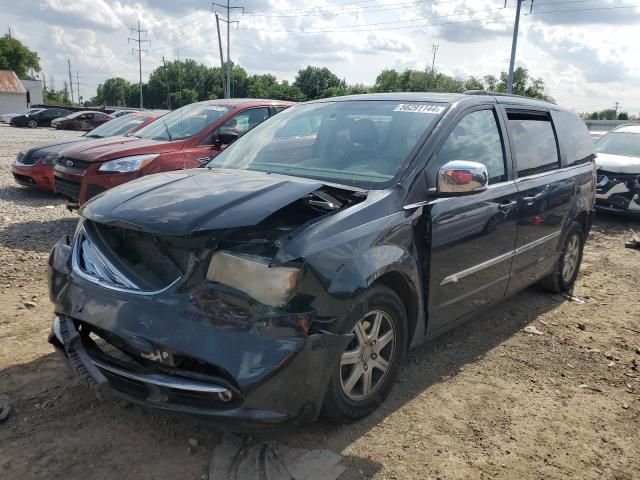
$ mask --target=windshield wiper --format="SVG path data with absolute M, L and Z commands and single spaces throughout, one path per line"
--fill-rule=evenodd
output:
M 161 119 L 165 127 L 169 140 L 170 141 L 174 140 L 173 139 L 170 132 L 167 124 L 165 120 L 163 119 Z
M 93 134 L 91 135 L 87 135 L 87 137 L 92 138 L 104 138 L 104 137 L 100 135 Z

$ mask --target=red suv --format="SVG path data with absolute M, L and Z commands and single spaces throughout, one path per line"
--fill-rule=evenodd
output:
M 21 150 L 18 154 L 14 163 L 11 168 L 15 181 L 21 185 L 47 191 L 54 191 L 53 173 L 55 161 L 61 157 L 61 152 L 72 146 L 87 146 L 99 141 L 104 138 L 125 135 L 138 130 L 167 112 L 163 110 L 153 110 L 134 113 L 124 117 L 111 120 L 88 132 L 81 136 L 66 138 L 60 138 L 44 144 L 37 145 Z
M 174 111 L 141 129 L 131 136 L 109 139 L 89 145 L 81 145 L 65 150 L 64 156 L 57 160 L 54 170 L 55 190 L 70 199 L 71 205 L 82 204 L 96 195 L 108 189 L 145 175 L 167 171 L 198 167 L 207 163 L 233 141 L 269 117 L 290 106 L 291 102 L 272 100 L 242 99 L 221 99 L 190 104 Z

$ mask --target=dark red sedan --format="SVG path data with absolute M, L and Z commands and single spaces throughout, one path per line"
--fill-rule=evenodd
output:
M 143 127 L 168 112 L 164 110 L 137 112 L 108 122 L 78 137 L 60 139 L 47 143 L 34 146 L 20 151 L 11 169 L 15 180 L 18 184 L 46 191 L 54 191 L 53 176 L 54 163 L 60 156 L 62 151 L 67 148 L 78 145 L 88 145 L 102 138 L 126 135 Z
M 130 136 L 104 140 L 88 145 L 78 145 L 66 150 L 63 157 L 57 159 L 54 170 L 55 190 L 70 199 L 71 205 L 82 204 L 94 196 L 108 189 L 145 175 L 174 170 L 194 168 L 204 165 L 236 139 L 271 116 L 290 106 L 291 102 L 276 100 L 238 99 L 223 99 L 194 103 L 173 111 Z

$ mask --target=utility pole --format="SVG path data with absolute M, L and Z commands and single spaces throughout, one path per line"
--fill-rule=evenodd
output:
M 12 26 L 8 25 L 8 36 L 11 41 L 12 37 L 11 27 Z
M 68 59 L 68 68 L 69 80 L 69 84 L 70 100 L 72 104 L 74 103 L 73 90 L 73 80 L 72 76 L 71 69 L 70 59 Z
M 230 24 L 234 23 L 238 24 L 239 22 L 230 20 L 230 11 L 234 9 L 240 9 L 244 14 L 244 7 L 234 6 L 230 6 L 230 0 L 227 0 L 226 5 L 221 4 L 217 3 L 212 3 L 212 7 L 218 6 L 226 9 L 226 20 L 222 19 L 223 22 L 227 23 L 227 44 L 226 75 L 227 79 L 226 83 L 225 98 L 231 98 L 231 70 L 230 47 Z
M 516 9 L 516 15 L 514 27 L 510 62 L 507 89 L 507 93 L 510 94 L 513 92 L 513 80 L 518 36 L 519 27 L 522 3 L 525 1 L 523 0 L 516 0 L 517 4 Z M 533 9 L 533 5 L 535 0 L 531 0 L 530 13 L 531 13 Z M 505 0 L 505 9 L 507 5 L 507 0 Z
M 619 118 L 618 117 L 618 111 L 620 103 L 621 102 L 615 102 L 615 119 Z
M 227 92 L 226 87 L 224 68 L 224 60 L 221 40 L 221 36 L 219 18 L 218 13 L 215 13 L 216 22 L 218 38 L 219 46 L 219 50 L 221 66 L 221 71 L 220 69 L 221 75 L 222 85 L 223 91 L 225 95 L 225 98 L 229 98 L 226 95 Z
M 439 49 L 439 42 L 432 44 L 432 55 L 433 53 L 431 70 L 432 76 L 435 72 L 435 66 L 436 56 Z
M 80 91 L 80 82 L 81 76 L 80 78 L 79 73 L 77 70 L 76 74 L 75 79 L 76 77 L 76 93 L 78 102 L 80 105 L 81 100 Z
M 140 24 L 140 20 L 138 20 L 137 25 L 137 29 L 133 28 L 131 29 L 131 33 L 137 33 L 137 39 L 129 37 L 128 40 L 130 42 L 132 41 L 137 43 L 137 48 L 133 48 L 131 52 L 138 52 L 139 62 L 139 108 L 143 110 L 143 102 L 142 79 L 141 56 L 142 52 L 146 52 L 149 50 L 142 49 L 142 44 L 145 42 L 151 42 L 148 40 L 144 40 L 140 37 L 142 33 L 147 34 L 147 30 L 142 30 Z

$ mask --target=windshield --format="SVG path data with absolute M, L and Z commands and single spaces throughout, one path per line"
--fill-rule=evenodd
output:
M 600 138 L 595 144 L 595 148 L 596 152 L 616 155 L 640 157 L 640 134 L 634 133 L 611 132 Z
M 140 138 L 163 141 L 181 140 L 189 138 L 201 132 L 227 113 L 230 109 L 225 106 L 206 103 L 195 103 L 183 107 L 172 112 L 164 116 L 136 132 L 135 136 Z
M 246 134 L 210 162 L 209 167 L 253 170 L 319 179 L 334 183 L 348 184 L 364 188 L 383 188 L 382 184 L 394 178 L 421 137 L 445 109 L 447 105 L 421 102 L 404 103 L 396 101 L 367 101 L 363 100 L 304 104 L 291 107 L 268 120 Z
M 86 137 L 98 138 L 115 136 L 120 135 L 125 135 L 134 131 L 147 121 L 149 117 L 139 116 L 123 116 L 110 120 L 87 133 Z
M 36 108 L 34 109 L 30 109 L 21 113 L 17 115 L 20 115 L 35 114 L 44 110 L 45 109 L 40 108 Z

